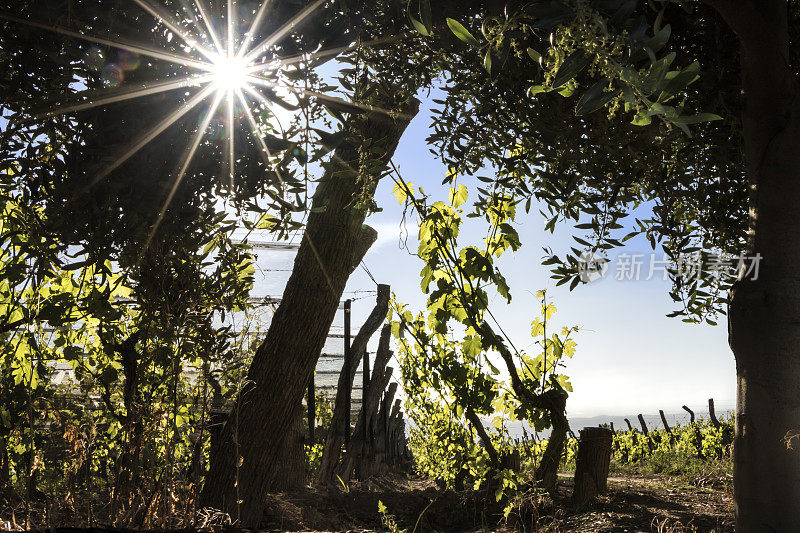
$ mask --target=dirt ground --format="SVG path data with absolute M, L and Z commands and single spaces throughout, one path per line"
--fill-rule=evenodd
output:
M 270 497 L 264 527 L 272 531 L 389 531 L 378 512 L 378 501 L 382 502 L 400 530 L 423 532 L 508 531 L 569 532 L 649 532 L 668 533 L 691 532 L 733 532 L 733 511 L 729 479 L 709 479 L 690 482 L 662 477 L 626 476 L 609 478 L 609 492 L 595 503 L 578 509 L 571 503 L 572 481 L 567 474 L 559 478 L 559 495 L 555 500 L 532 493 L 520 500 L 506 519 L 503 515 L 504 504 L 495 503 L 494 493 L 486 491 L 441 491 L 432 482 L 411 477 L 392 477 L 358 483 L 346 492 L 340 488 L 311 488 L 299 493 L 274 495 Z

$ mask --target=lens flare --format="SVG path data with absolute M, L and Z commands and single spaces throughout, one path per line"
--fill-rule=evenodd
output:
M 248 66 L 241 58 L 224 56 L 219 58 L 215 61 L 214 82 L 218 90 L 229 92 L 243 88 L 248 82 Z
M 102 90 L 78 93 L 74 99 L 34 112 L 30 119 L 56 116 L 176 90 L 186 90 L 186 100 L 157 123 L 134 139 L 84 187 L 75 193 L 75 197 L 83 195 L 186 115 L 207 100 L 212 101 L 193 135 L 172 180 L 172 186 L 150 232 L 142 253 L 146 250 L 204 139 L 210 138 L 224 141 L 230 183 L 233 187 L 236 157 L 234 128 L 239 125 L 238 116 L 246 117 L 264 163 L 271 166 L 280 184 L 284 185 L 280 169 L 262 136 L 262 129 L 245 94 L 253 99 L 263 115 L 262 123 L 275 116 L 273 103 L 290 111 L 298 108 L 281 100 L 283 92 L 291 93 L 298 99 L 310 97 L 337 102 L 341 99 L 310 91 L 293 89 L 281 73 L 288 67 L 303 62 L 333 57 L 360 47 L 384 44 L 402 39 L 402 34 L 289 57 L 276 57 L 272 49 L 280 40 L 301 27 L 327 0 L 312 0 L 279 28 L 255 46 L 255 38 L 269 10 L 270 0 L 261 0 L 247 31 L 237 35 L 236 0 L 227 0 L 227 19 L 215 18 L 204 0 L 193 0 L 193 8 L 188 0 L 180 0 L 195 30 L 189 31 L 181 26 L 188 20 L 180 15 L 176 19 L 154 0 L 131 0 L 166 28 L 183 42 L 182 53 L 139 42 L 94 35 L 66 27 L 39 22 L 0 11 L 0 19 L 95 44 L 83 59 L 87 69 L 99 73 L 104 86 Z M 137 85 L 125 84 L 125 73 L 149 65 L 152 58 L 190 69 L 195 72 Z M 354 106 L 365 110 L 387 112 L 364 104 L 349 102 Z M 297 147 L 293 154 L 300 162 L 308 155 Z M 107 47 L 117 50 L 116 58 L 109 58 L 102 50 Z M 224 25 L 227 31 L 223 34 L 216 30 Z M 221 124 L 213 118 L 222 113 Z M 325 267 L 319 263 L 326 277 Z
M 121 149 L 113 160 L 100 169 L 87 186 L 76 192 L 75 197 L 83 195 L 192 110 L 211 100 L 206 114 L 194 133 L 182 164 L 174 177 L 175 188 L 181 182 L 204 138 L 225 137 L 227 170 L 232 186 L 235 175 L 236 151 L 234 129 L 239 126 L 241 116 L 246 118 L 265 164 L 273 167 L 279 182 L 283 185 L 281 174 L 262 136 L 263 122 L 275 117 L 274 104 L 293 112 L 298 107 L 284 100 L 284 96 L 293 96 L 298 100 L 309 97 L 338 101 L 335 97 L 291 87 L 282 73 L 291 65 L 334 56 L 362 46 L 384 44 L 402 38 L 396 36 L 288 57 L 276 57 L 272 49 L 282 39 L 305 24 L 327 0 L 312 0 L 261 42 L 254 41 L 269 11 L 271 0 L 260 0 L 258 9 L 251 10 L 253 17 L 247 31 L 238 33 L 236 16 L 236 0 L 227 0 L 227 17 L 214 17 L 205 0 L 180 0 L 188 16 L 174 16 L 157 0 L 131 0 L 167 29 L 183 43 L 178 51 L 139 42 L 96 35 L 66 27 L 39 22 L 0 11 L 0 19 L 95 44 L 83 59 L 87 69 L 99 73 L 104 88 L 77 93 L 71 101 L 62 101 L 34 111 L 29 120 L 56 116 L 177 90 L 186 90 L 186 101 Z M 151 64 L 152 58 L 190 69 L 195 72 L 134 85 L 126 82 L 125 74 Z M 248 95 L 266 118 L 257 122 Z M 174 194 L 169 194 L 160 216 L 167 210 Z M 111 58 L 102 50 L 106 47 L 118 50 Z M 357 107 L 375 111 L 371 106 L 353 103 Z M 214 116 L 221 115 L 221 130 Z M 299 161 L 304 154 L 295 154 Z M 225 33 L 217 30 L 226 27 Z

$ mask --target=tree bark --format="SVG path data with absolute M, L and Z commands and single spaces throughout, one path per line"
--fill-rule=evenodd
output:
M 306 482 L 304 438 L 304 410 L 301 402 L 297 402 L 292 419 L 282 445 L 277 466 L 277 471 L 270 490 L 281 492 L 289 492 L 298 490 L 304 487 Z
M 318 479 L 320 483 L 331 483 L 335 481 L 334 476 L 339 459 L 340 451 L 346 435 L 350 430 L 346 421 L 350 406 L 346 399 L 346 389 L 351 389 L 356 375 L 361 354 L 365 351 L 369 340 L 387 316 L 390 294 L 389 285 L 379 285 L 376 305 L 354 339 L 350 348 L 350 354 L 349 369 L 344 364 L 340 374 L 337 386 L 334 410 L 329 433 L 324 446 Z M 367 391 L 362 392 L 362 405 L 363 407 Z
M 566 404 L 566 395 L 554 389 L 547 392 L 547 402 L 552 424 L 552 431 L 546 447 L 535 473 L 536 479 L 542 487 L 552 494 L 555 492 L 557 481 L 557 473 L 566 443 L 566 438 L 569 427 L 565 414 Z
M 216 461 L 211 465 L 201 497 L 201 505 L 223 510 L 241 525 L 257 527 L 262 517 L 266 493 L 275 473 L 281 441 L 276 437 L 286 432 L 295 405 L 300 401 L 312 374 L 350 273 L 361 260 L 355 254 L 365 230 L 363 224 L 378 181 L 411 119 L 418 111 L 419 103 L 415 98 L 393 95 L 395 104 L 373 101 L 374 106 L 394 109 L 397 113 L 391 115 L 381 111 L 373 111 L 352 117 L 347 126 L 352 136 L 336 149 L 316 190 L 305 233 L 296 257 L 293 270 L 266 337 L 256 353 L 248 373 L 247 383 L 236 402 L 233 415 L 223 429 Z M 359 149 L 368 140 L 372 141 L 368 152 Z
M 734 441 L 734 489 L 738 531 L 800 531 L 800 447 L 794 437 L 800 430 L 800 249 L 800 104 L 798 100 L 796 76 L 790 61 L 787 2 L 781 0 L 745 1 L 716 0 L 710 1 L 740 38 L 744 108 L 743 127 L 750 193 L 750 232 L 747 252 L 751 258 L 760 254 L 757 279 L 743 270 L 731 293 L 729 307 L 729 342 L 736 358 L 737 384 L 736 433 Z

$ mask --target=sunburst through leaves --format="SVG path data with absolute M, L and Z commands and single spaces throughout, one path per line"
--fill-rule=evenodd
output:
M 147 0 L 131 0 L 183 42 L 183 53 L 123 39 L 101 37 L 64 27 L 47 24 L 1 12 L 0 17 L 18 23 L 119 50 L 133 57 L 145 56 L 190 69 L 188 74 L 137 84 L 122 85 L 122 72 L 102 71 L 105 89 L 79 92 L 76 99 L 32 113 L 31 119 L 41 119 L 191 87 L 200 89 L 173 109 L 166 112 L 163 118 L 129 143 L 125 149 L 90 180 L 88 188 L 102 180 L 187 114 L 203 105 L 207 107 L 176 168 L 170 191 L 158 216 L 157 227 L 188 170 L 214 119 L 222 119 L 226 133 L 225 163 L 230 181 L 234 181 L 236 160 L 235 131 L 237 114 L 245 117 L 259 149 L 259 154 L 268 166 L 273 166 L 278 179 L 282 182 L 278 169 L 270 163 L 272 155 L 264 139 L 253 109 L 257 106 L 271 108 L 278 93 L 297 91 L 288 85 L 283 75 L 284 69 L 290 65 L 318 57 L 340 53 L 343 49 L 323 51 L 291 58 L 278 57 L 274 50 L 276 44 L 300 26 L 325 0 L 315 0 L 259 43 L 254 39 L 270 13 L 270 0 L 264 0 L 251 12 L 249 28 L 241 32 L 236 26 L 238 5 L 234 0 L 226 0 L 227 17 L 215 17 L 204 0 L 183 1 L 184 20 L 176 19 L 163 7 Z M 184 29 L 182 24 L 190 25 L 192 30 Z

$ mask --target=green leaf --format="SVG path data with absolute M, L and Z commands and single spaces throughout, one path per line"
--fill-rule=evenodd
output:
M 420 9 L 421 21 L 424 25 L 428 32 L 432 34 L 433 25 L 431 9 L 430 0 L 420 0 Z
M 451 188 L 449 194 L 449 200 L 451 204 L 454 208 L 457 208 L 463 204 L 467 200 L 468 196 L 468 190 L 466 186 L 462 184 L 458 184 L 457 188 Z
M 652 52 L 657 52 L 667 44 L 671 34 L 671 26 L 668 24 L 654 34 L 654 36 L 643 43 L 643 47 L 647 49 L 649 48 Z
M 416 31 L 424 36 L 430 36 L 431 34 L 429 30 L 425 26 L 423 23 L 417 20 L 409 12 L 409 17 L 413 27 Z
M 462 41 L 466 43 L 474 46 L 478 46 L 479 42 L 464 26 L 457 21 L 448 17 L 446 20 L 448 26 L 455 35 Z
M 542 59 L 542 55 L 537 51 L 531 47 L 527 48 L 527 53 L 531 59 L 538 63 L 540 63 Z
M 631 123 L 638 126 L 644 126 L 649 125 L 652 121 L 652 117 L 645 112 L 639 112 L 634 118 Z
M 491 75 L 492 71 L 492 60 L 491 51 L 489 50 L 488 49 L 484 57 L 484 67 L 489 74 Z
M 589 65 L 591 59 L 582 49 L 574 52 L 569 56 L 565 60 L 556 73 L 552 83 L 553 87 L 560 87 L 574 78 Z
M 536 86 L 531 86 L 527 91 L 528 98 L 529 97 L 531 97 L 537 95 L 535 94 L 551 92 L 549 91 L 551 90 L 541 85 L 534 85 Z
M 579 100 L 576 107 L 576 115 L 584 115 L 597 110 L 603 107 L 619 95 L 621 91 L 606 91 L 605 89 L 608 85 L 607 80 L 601 80 L 595 84 L 584 93 Z
M 670 118 L 670 121 L 676 124 L 682 124 L 687 125 L 720 120 L 724 120 L 721 116 L 711 113 L 699 113 L 701 114 L 686 116 L 681 116 Z
M 399 183 L 395 183 L 392 191 L 395 196 L 400 204 L 404 204 L 408 198 L 408 194 L 406 188 Z
M 699 63 L 695 61 L 687 67 L 679 71 L 672 71 L 667 73 L 665 77 L 667 81 L 659 97 L 659 101 L 663 101 L 671 97 L 680 92 L 699 78 L 700 67 Z

